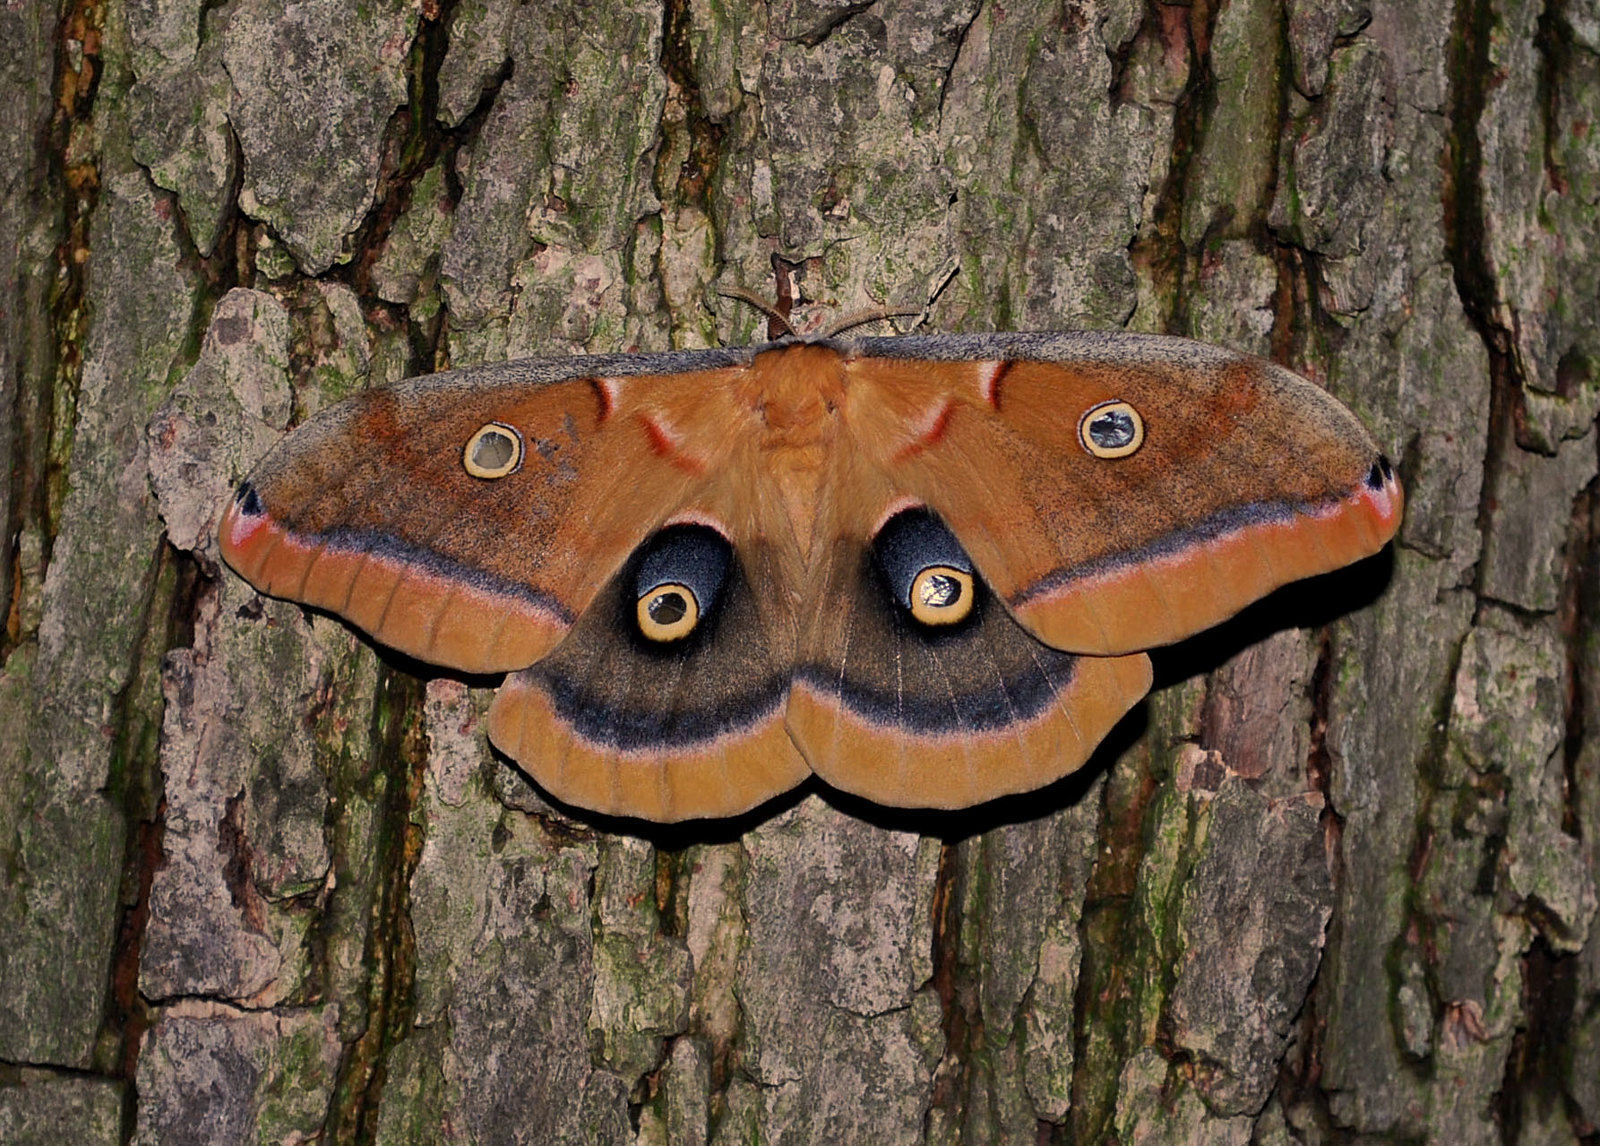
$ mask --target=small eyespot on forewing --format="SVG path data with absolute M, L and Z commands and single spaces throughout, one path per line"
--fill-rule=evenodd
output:
M 463 466 L 472 477 L 488 480 L 502 478 L 514 472 L 520 467 L 523 456 L 523 442 L 520 434 L 515 428 L 500 422 L 490 422 L 479 428 L 468 440 L 463 452 Z
M 1080 420 L 1078 429 L 1080 442 L 1087 451 L 1095 457 L 1110 460 L 1126 457 L 1134 453 L 1142 446 L 1145 431 L 1142 418 L 1132 405 L 1119 399 L 1100 403 L 1086 411 Z

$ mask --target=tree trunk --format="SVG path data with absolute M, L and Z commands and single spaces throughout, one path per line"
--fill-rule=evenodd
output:
M 6 542 L 0 745 L 0 1142 L 362 1142 L 1571 1142 L 1600 1135 L 1600 930 L 1593 927 L 1600 826 L 1600 585 L 1593 518 L 1600 377 L 1600 5 L 1593 0 L 990 0 L 589 0 L 288 0 L 29 0 L 0 7 L 0 458 Z M 1115 328 L 1176 332 L 1272 356 L 1328 386 L 1399 460 L 1410 503 L 1398 543 L 1372 562 L 1291 589 L 1157 658 L 1158 687 L 1082 772 L 1040 793 L 949 816 L 886 811 L 811 788 L 738 821 L 651 829 L 557 809 L 484 740 L 486 690 L 376 649 L 336 621 L 258 595 L 218 563 L 214 521 L 232 487 L 288 426 L 359 386 L 515 356 L 746 343 L 762 320 L 715 289 L 773 290 L 774 267 L 797 288 L 802 328 L 872 305 L 923 306 L 936 330 Z

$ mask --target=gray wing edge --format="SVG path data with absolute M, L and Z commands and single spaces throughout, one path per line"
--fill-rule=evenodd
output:
M 1290 392 L 1318 413 L 1330 430 L 1356 435 L 1366 445 L 1372 440 L 1355 416 L 1323 387 L 1270 360 L 1181 337 L 1122 331 L 1078 331 L 1068 332 L 941 334 L 866 338 L 850 342 L 835 342 L 841 352 L 859 357 L 948 361 L 990 361 L 1092 362 L 1124 367 L 1187 368 L 1197 372 L 1211 372 L 1244 363 L 1256 369 L 1262 381 L 1281 392 Z
M 387 389 L 421 395 L 433 392 L 467 390 L 504 385 L 546 385 L 588 378 L 621 377 L 644 375 L 670 375 L 729 368 L 747 364 L 763 347 L 751 347 L 635 353 L 620 353 L 542 358 L 526 358 L 413 377 L 395 383 Z
M 853 339 L 796 339 L 744 347 L 519 359 L 415 377 L 395 383 L 393 389 L 419 394 L 511 384 L 549 385 L 584 378 L 679 374 L 744 366 L 762 352 L 804 341 L 833 346 L 846 356 L 943 361 L 1024 360 L 1043 361 L 1095 361 L 1110 364 L 1177 364 L 1213 369 L 1253 357 L 1180 337 L 1119 331 L 1080 331 L 1068 332 L 933 334 Z
M 1096 361 L 1113 365 L 1143 363 L 1216 368 L 1253 357 L 1181 337 L 1121 331 L 1078 331 L 1068 332 L 941 334 L 865 338 L 839 344 L 841 349 L 863 357 L 959 361 L 997 360 L 1066 361 Z

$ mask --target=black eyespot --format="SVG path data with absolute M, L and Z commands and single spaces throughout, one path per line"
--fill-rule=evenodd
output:
M 887 521 L 874 540 L 874 555 L 898 603 L 919 622 L 933 626 L 957 623 L 969 617 L 976 600 L 973 564 L 945 523 L 923 507 L 904 511 Z
M 1394 480 L 1394 471 L 1388 457 L 1380 454 L 1377 461 L 1370 470 L 1366 480 L 1367 486 L 1374 490 L 1381 489 L 1386 482 Z
M 1083 415 L 1079 423 L 1079 436 L 1083 447 L 1096 457 L 1107 459 L 1116 459 L 1131 455 L 1141 447 L 1144 436 L 1144 427 L 1141 416 L 1129 403 L 1118 400 L 1098 403 Z
M 251 483 L 247 481 L 241 484 L 236 492 L 235 499 L 242 514 L 251 517 L 258 516 L 264 513 L 264 506 L 257 491 Z
M 727 577 L 732 554 L 730 543 L 718 532 L 706 526 L 685 524 L 666 527 L 649 540 L 640 552 L 634 580 L 637 622 L 640 634 L 655 642 L 670 642 L 690 635 L 713 610 Z

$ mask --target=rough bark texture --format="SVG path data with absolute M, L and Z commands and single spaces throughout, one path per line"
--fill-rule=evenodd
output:
M 1600 4 L 1593 0 L 771 0 L 421 0 L 27 0 L 0 6 L 0 602 L 0 1142 L 502 1143 L 1569 1142 L 1600 1139 L 1600 725 L 1600 575 L 1595 422 L 1600 389 Z M 759 316 L 716 298 L 717 285 L 769 291 L 778 255 L 808 304 L 930 306 L 935 330 L 1115 327 L 1183 333 L 1270 355 L 1326 383 L 1398 458 L 1411 502 L 1397 546 L 1365 565 L 1289 591 L 1158 659 L 1161 684 L 1083 774 L 1042 793 L 951 817 L 893 814 L 809 790 L 739 822 L 645 832 L 556 810 L 484 742 L 485 691 L 377 652 L 336 622 L 260 597 L 217 565 L 213 521 L 231 486 L 287 427 L 360 385 L 511 356 L 749 341 Z

